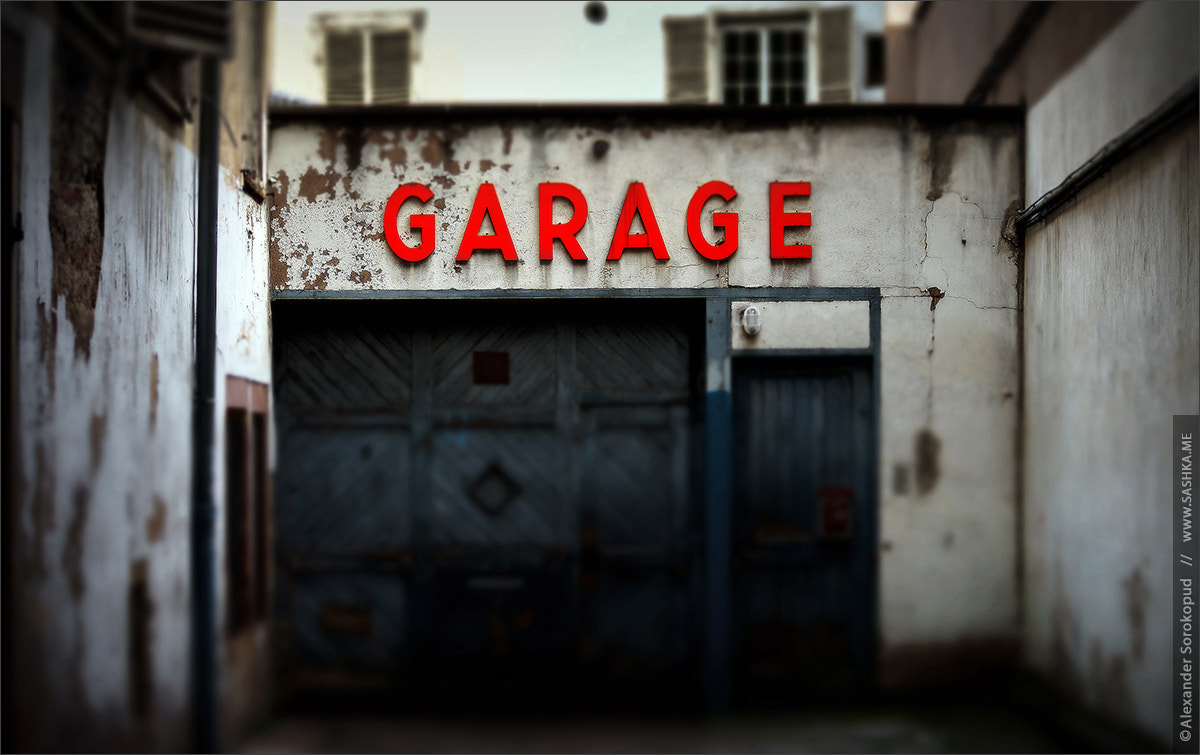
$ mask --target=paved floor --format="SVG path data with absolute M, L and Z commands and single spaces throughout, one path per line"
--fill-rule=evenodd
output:
M 455 753 L 821 753 L 1057 752 L 1078 750 L 1078 744 L 1063 741 L 1009 711 L 994 706 L 944 703 L 933 705 L 895 705 L 786 714 L 740 715 L 722 719 L 687 718 L 488 716 L 429 716 L 397 717 L 357 714 L 291 714 L 272 721 L 239 748 L 246 753 L 334 752 Z

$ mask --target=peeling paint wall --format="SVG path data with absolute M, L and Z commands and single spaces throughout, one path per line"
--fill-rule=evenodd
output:
M 80 49 L 69 18 L 48 7 L 4 5 L 4 25 L 23 40 L 19 208 L 24 236 L 16 246 L 16 417 L 16 469 L 5 470 L 18 478 L 10 533 L 13 595 L 6 596 L 13 655 L 4 660 L 18 693 L 9 698 L 14 726 L 6 735 L 18 751 L 184 751 L 192 746 L 192 656 L 191 533 L 196 296 L 197 132 L 152 105 L 134 84 L 133 62 L 123 57 L 106 68 Z M 270 325 L 267 295 L 267 209 L 242 190 L 240 135 L 227 125 L 251 120 L 229 105 L 245 98 L 242 77 L 262 75 L 241 57 L 225 65 L 226 91 L 219 215 L 218 374 L 233 374 L 269 383 Z M 250 638 L 250 650 L 232 650 L 222 694 L 231 731 L 270 701 L 268 629 Z M 223 435 L 218 424 L 215 470 L 218 507 L 223 507 Z
M 966 223 L 970 215 L 1000 222 L 1019 192 L 1014 173 L 999 189 L 1013 192 L 1000 208 L 981 208 L 990 197 L 945 186 L 952 166 L 968 171 L 1011 171 L 1017 148 L 1014 129 L 983 126 L 930 130 L 904 119 L 861 119 L 809 125 L 796 124 L 747 129 L 730 122 L 660 127 L 615 119 L 593 124 L 559 121 L 477 125 L 458 123 L 418 128 L 294 124 L 272 130 L 270 162 L 274 182 L 272 290 L 442 290 L 865 286 L 926 287 L 947 276 L 937 268 L 942 256 L 926 252 L 926 220 Z M 589 219 L 577 237 L 589 260 L 575 265 L 558 246 L 553 262 L 538 260 L 537 184 L 556 181 L 576 184 L 586 195 Z M 713 264 L 694 251 L 687 238 L 683 217 L 694 191 L 714 178 L 731 183 L 739 194 L 725 209 L 714 199 L 706 210 L 727 209 L 739 213 L 739 250 L 730 260 Z M 407 242 L 407 209 L 436 214 L 437 248 L 425 262 L 407 263 L 391 252 L 384 238 L 383 207 L 395 187 L 411 181 L 428 185 L 435 194 L 428 207 L 405 208 L 400 225 Z M 786 209 L 812 212 L 812 230 L 787 232 L 788 243 L 812 243 L 813 262 L 768 260 L 767 184 L 777 180 L 812 180 L 812 197 Z M 605 260 L 628 184 L 644 183 L 671 258 L 660 262 L 647 251 L 627 251 L 619 262 Z M 480 184 L 494 184 L 520 261 L 507 263 L 498 252 L 477 251 L 468 262 L 454 261 Z M 969 274 L 991 296 L 1006 288 L 986 266 Z M 596 157 L 596 143 L 608 144 L 603 157 Z M 960 258 L 964 238 L 953 239 Z
M 23 135 L 20 179 L 25 238 L 18 246 L 18 417 L 19 468 L 5 472 L 21 476 L 14 525 L 14 617 L 5 617 L 14 632 L 13 672 L 21 693 L 15 703 L 15 741 L 22 750 L 137 749 L 177 750 L 187 747 L 189 635 L 189 524 L 191 469 L 194 227 L 196 168 L 190 131 L 172 136 L 112 82 L 76 71 L 56 78 L 64 43 L 38 16 L 6 10 L 5 19 L 25 36 Z M 79 106 L 81 97 L 86 106 L 63 115 L 61 105 Z
M 1050 219 L 1026 230 L 1025 306 L 1024 525 L 1027 661 L 1074 699 L 1114 720 L 1140 729 L 1165 744 L 1171 741 L 1172 647 L 1172 515 L 1169 448 L 1172 414 L 1196 414 L 1200 403 L 1200 242 L 1198 154 L 1200 135 L 1193 115 L 1123 160 Z M 1160 103 L 1197 72 L 1196 4 L 1146 3 L 1134 10 L 1116 31 L 1029 114 L 1029 192 L 1032 199 Z M 1085 130 L 1076 129 L 1081 111 L 1090 113 Z
M 1019 410 L 1018 289 L 1021 250 L 1012 243 L 1011 218 L 1021 204 L 1019 127 L 1014 121 L 930 123 L 915 117 L 862 115 L 756 126 L 731 121 L 639 122 L 635 115 L 581 122 L 546 117 L 538 121 L 445 122 L 419 127 L 362 127 L 326 122 L 293 122 L 274 128 L 269 168 L 277 189 L 272 214 L 271 289 L 386 296 L 429 290 L 580 290 L 596 295 L 615 289 L 694 289 L 776 287 L 880 287 L 882 294 L 879 611 L 883 682 L 901 685 L 1014 659 L 1017 637 L 1017 423 Z M 424 263 L 403 262 L 388 248 L 382 225 L 384 203 L 396 187 L 409 181 L 431 186 L 438 233 L 436 249 Z M 551 262 L 538 260 L 537 183 L 564 181 L 579 186 L 588 201 L 589 217 L 578 238 L 589 260 L 575 263 L 559 248 Z M 716 200 L 706 208 L 739 212 L 739 251 L 726 263 L 700 258 L 687 240 L 683 215 L 694 190 L 709 180 L 727 181 L 739 192 L 727 209 Z M 768 183 L 775 180 L 812 182 L 812 197 L 786 209 L 812 212 L 812 229 L 788 233 L 788 243 L 812 243 L 812 261 L 768 259 Z M 618 262 L 605 260 L 627 186 L 634 180 L 644 182 L 671 259 L 657 262 L 649 251 L 628 250 Z M 454 261 L 474 199 L 481 182 L 494 183 L 520 261 L 506 263 L 498 252 L 476 251 L 468 262 Z

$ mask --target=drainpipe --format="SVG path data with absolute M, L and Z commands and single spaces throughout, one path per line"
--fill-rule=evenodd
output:
M 215 536 L 217 515 L 214 491 L 216 282 L 217 256 L 217 212 L 220 133 L 218 128 L 221 84 L 221 64 L 217 56 L 205 55 L 202 60 L 199 135 L 196 258 L 195 371 L 192 526 L 191 532 L 193 745 L 197 753 L 219 752 L 218 689 L 217 573 Z

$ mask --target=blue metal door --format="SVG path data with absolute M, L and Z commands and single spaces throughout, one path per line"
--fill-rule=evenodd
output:
M 735 446 L 734 559 L 735 695 L 744 702 L 757 703 L 849 691 L 869 672 L 873 631 L 875 508 L 871 468 L 873 436 L 872 387 L 869 363 L 842 360 L 778 361 L 754 358 L 735 366 Z
M 509 697 L 517 676 L 559 690 L 567 680 L 592 690 L 607 683 L 640 689 L 648 678 L 672 680 L 694 690 L 698 586 L 694 567 L 696 520 L 691 477 L 695 371 L 690 327 L 678 312 L 630 305 L 431 302 L 289 303 L 276 306 L 276 380 L 279 439 L 277 515 L 280 606 L 291 671 L 384 676 L 420 687 L 419 694 L 458 700 L 466 690 Z

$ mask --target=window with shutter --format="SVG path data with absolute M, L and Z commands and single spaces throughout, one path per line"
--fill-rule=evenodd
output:
M 852 60 L 853 44 L 853 11 L 851 7 L 819 8 L 817 30 L 819 101 L 825 103 L 850 102 L 853 98 L 853 64 Z
M 372 82 L 371 102 L 376 103 L 404 103 L 410 100 L 410 34 L 406 31 L 376 32 L 371 36 Z
M 327 102 L 331 104 L 351 104 L 364 102 L 363 35 L 358 31 L 339 32 L 331 31 L 326 34 L 326 62 Z
M 707 28 L 707 19 L 703 17 L 690 18 L 663 18 L 665 52 L 667 101 L 674 103 L 703 103 L 708 101 Z

